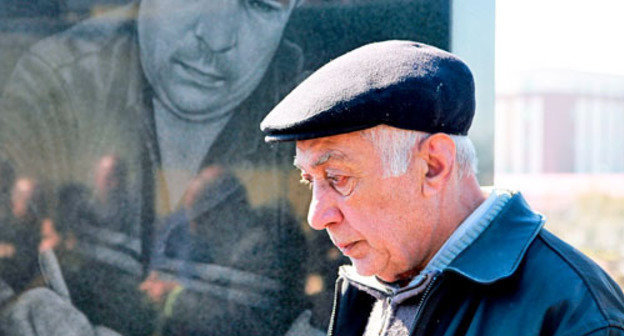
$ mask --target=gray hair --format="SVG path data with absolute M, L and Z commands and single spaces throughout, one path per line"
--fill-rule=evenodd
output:
M 362 136 L 371 142 L 381 157 L 384 171 L 384 177 L 397 176 L 404 174 L 409 166 L 411 159 L 412 148 L 417 144 L 426 139 L 431 134 L 425 132 L 405 130 L 383 125 L 361 131 Z M 448 136 L 454 141 L 456 149 L 456 160 L 460 179 L 471 174 L 476 174 L 477 170 L 477 161 L 476 152 L 473 143 L 467 136 L 453 135 Z

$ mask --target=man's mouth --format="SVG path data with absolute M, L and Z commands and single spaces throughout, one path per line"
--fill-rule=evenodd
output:
M 347 257 L 351 255 L 354 249 L 354 247 L 361 241 L 352 241 L 354 242 L 336 244 L 336 245 L 339 249 L 343 255 L 347 256 Z
M 177 71 L 184 79 L 191 81 L 203 87 L 210 88 L 218 88 L 224 86 L 226 83 L 226 76 L 216 68 L 212 67 L 207 67 L 191 62 L 176 60 L 174 62 L 174 68 L 178 68 Z

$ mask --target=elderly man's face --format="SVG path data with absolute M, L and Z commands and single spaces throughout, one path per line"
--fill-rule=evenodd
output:
M 142 0 L 140 7 L 138 23 L 141 58 L 143 69 L 159 100 L 171 111 L 192 119 L 200 119 L 223 116 L 249 96 L 259 83 L 268 67 L 279 44 L 285 26 L 293 8 L 295 0 Z
M 308 217 L 309 224 L 316 230 L 326 229 L 332 241 L 352 262 L 361 275 L 376 275 L 385 281 L 394 281 L 408 277 L 423 267 L 435 252 L 436 224 L 433 219 L 431 202 L 421 193 L 426 166 L 419 157 L 414 157 L 405 175 L 384 178 L 381 160 L 373 145 L 358 132 L 298 142 L 295 163 L 301 170 L 303 180 L 311 182 L 312 196 Z

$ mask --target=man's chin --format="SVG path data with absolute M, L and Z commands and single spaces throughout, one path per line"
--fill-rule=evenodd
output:
M 190 98 L 184 99 L 184 97 L 178 97 L 177 101 L 173 101 L 174 109 L 174 113 L 180 117 L 191 120 L 210 120 L 219 119 L 227 115 L 233 111 L 234 107 L 224 104 L 217 104 L 213 102 L 206 102 L 201 99 L 196 99 Z
M 362 276 L 373 276 L 386 282 L 393 282 L 399 280 L 397 274 L 385 272 L 382 267 L 375 267 L 375 265 L 372 265 L 361 260 L 355 260 L 351 259 L 351 262 L 355 269 L 358 274 Z
M 354 267 L 357 273 L 362 276 L 376 276 L 379 270 L 374 267 L 369 263 L 363 260 L 359 259 L 350 258 L 351 262 L 351 263 Z

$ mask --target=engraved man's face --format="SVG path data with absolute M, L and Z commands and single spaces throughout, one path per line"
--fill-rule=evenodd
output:
M 278 47 L 284 30 L 294 6 L 295 0 L 142 0 L 139 11 L 138 28 L 140 51 L 143 69 L 160 102 L 169 110 L 183 117 L 191 119 L 212 119 L 225 115 L 250 95 L 262 79 Z

